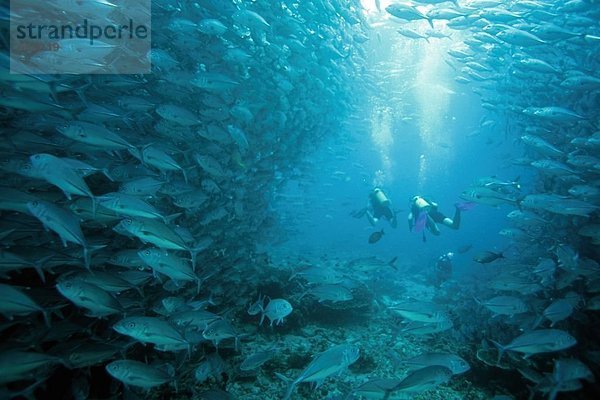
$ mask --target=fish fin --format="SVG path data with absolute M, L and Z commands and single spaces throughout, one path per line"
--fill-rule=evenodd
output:
M 397 260 L 398 257 L 396 255 L 395 257 L 391 259 L 388 263 L 388 265 L 394 269 L 395 270 L 397 270 L 397 268 L 395 264 Z
M 525 197 L 526 196 L 522 196 L 524 197 L 518 198 L 515 200 L 515 204 L 517 207 L 519 211 L 523 211 L 522 204 L 521 204 Z
M 115 182 L 114 178 L 111 176 L 107 168 L 102 168 L 100 172 L 110 181 L 113 182 Z
M 165 224 L 168 224 L 172 222 L 180 216 L 184 214 L 182 213 L 173 213 L 175 214 L 168 215 L 164 217 L 163 218 L 163 222 L 165 222 Z
M 195 272 L 197 257 L 199 250 L 196 248 L 191 248 L 187 250 L 189 250 L 191 259 L 192 266 L 192 270 Z
M 284 381 L 289 383 L 293 382 L 293 379 L 289 378 L 281 373 L 275 372 L 275 376 Z
M 531 329 L 537 329 L 538 325 L 539 327 L 540 325 L 544 319 L 544 317 L 545 316 L 541 315 L 534 320 L 536 321 L 533 321 L 533 327 L 532 325 Z
M 47 327 L 50 328 L 51 328 L 51 318 L 50 314 L 48 310 L 42 310 L 43 318 L 44 316 L 44 321 Z
M 185 168 L 181 168 L 181 171 L 184 178 L 184 180 L 186 184 L 188 183 L 188 179 L 187 174 L 185 170 Z
M 131 152 L 131 151 L 129 148 L 128 150 L 133 156 L 139 159 L 142 163 L 146 163 L 146 160 L 144 154 L 145 150 L 149 148 L 155 144 L 154 142 L 150 142 L 150 143 L 143 145 L 138 149 L 136 146 L 136 150 L 138 150 L 138 156 Z
M 141 162 L 144 163 L 143 154 L 143 150 L 148 146 L 144 146 L 140 148 L 133 146 L 135 147 L 128 147 L 127 150 L 133 157 L 137 159 Z
M 45 263 L 54 257 L 54 255 L 50 255 L 42 258 L 39 260 L 33 263 L 34 268 L 40 277 L 40 278 L 44 284 L 45 282 L 45 278 L 43 270 L 43 267 Z

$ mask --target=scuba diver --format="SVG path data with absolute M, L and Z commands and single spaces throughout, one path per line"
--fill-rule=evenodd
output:
M 366 213 L 370 223 L 374 226 L 380 218 L 385 218 L 393 228 L 397 228 L 397 219 L 390 200 L 389 200 L 381 188 L 376 187 L 369 195 L 369 202 L 367 206 Z
M 449 252 L 439 257 L 435 265 L 435 269 L 434 284 L 437 289 L 446 281 L 451 278 L 452 272 L 452 259 L 455 253 Z
M 440 235 L 440 231 L 437 224 L 441 223 L 446 226 L 453 229 L 458 230 L 460 225 L 461 211 L 472 208 L 472 203 L 455 203 L 455 213 L 452 219 L 447 217 L 438 210 L 438 204 L 432 201 L 426 199 L 420 196 L 414 196 L 410 201 L 410 211 L 408 217 L 409 232 L 414 228 L 417 233 L 423 231 L 425 227 L 434 235 Z M 427 240 L 423 232 L 423 241 Z

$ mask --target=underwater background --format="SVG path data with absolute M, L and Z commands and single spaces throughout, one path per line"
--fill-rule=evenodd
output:
M 0 399 L 528 399 L 598 399 L 600 280 L 599 250 L 600 238 L 600 3 L 592 0 L 546 1 L 455 0 L 406 2 L 379 0 L 240 1 L 152 1 L 149 9 L 140 1 L 37 2 L 25 0 L 1 3 L 0 126 Z M 100 40 L 92 47 L 85 39 L 51 38 L 43 47 L 23 52 L 10 31 L 15 19 L 49 25 L 67 12 L 111 23 L 133 16 L 151 21 L 151 49 L 139 56 L 139 44 Z M 377 215 L 374 189 L 383 189 L 393 221 Z M 145 73 L 122 72 L 145 63 L 151 68 Z M 414 196 L 426 198 L 429 207 L 416 209 Z M 440 212 L 460 225 L 434 220 Z

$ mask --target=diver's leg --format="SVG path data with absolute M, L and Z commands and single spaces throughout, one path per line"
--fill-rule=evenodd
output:
M 427 227 L 430 232 L 434 235 L 440 235 L 440 231 L 439 228 L 433 219 L 428 215 L 427 218 Z
M 453 219 L 451 219 L 447 217 L 445 217 L 443 221 L 442 221 L 444 225 L 448 226 L 448 227 L 453 229 L 458 230 L 460 226 L 461 216 L 461 212 L 460 210 L 457 206 L 455 209 L 455 213 Z

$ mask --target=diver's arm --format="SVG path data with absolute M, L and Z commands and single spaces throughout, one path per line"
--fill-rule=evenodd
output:
M 412 231 L 412 229 L 414 226 L 414 221 L 413 214 L 411 211 L 408 215 L 408 223 L 409 231 Z
M 378 219 L 374 217 L 372 213 L 368 210 L 367 209 L 366 215 L 367 213 L 367 217 L 372 226 L 376 226 L 375 225 L 378 220 Z

